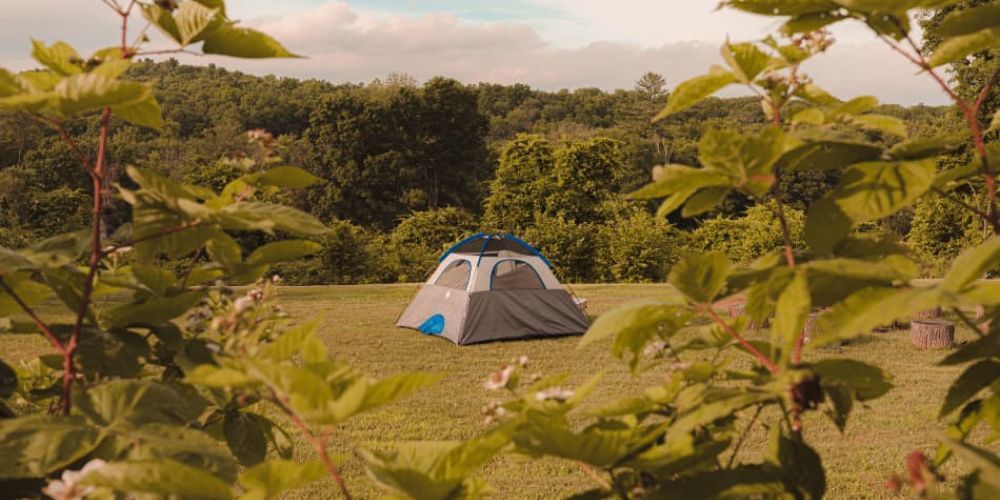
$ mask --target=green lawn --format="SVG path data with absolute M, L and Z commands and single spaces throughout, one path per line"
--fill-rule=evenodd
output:
M 378 377 L 401 371 L 430 371 L 444 374 L 442 382 L 416 395 L 374 413 L 361 415 L 334 433 L 340 452 L 352 457 L 342 466 L 355 495 L 363 499 L 377 495 L 351 450 L 361 447 L 381 449 L 393 441 L 465 439 L 483 431 L 479 409 L 494 396 L 481 386 L 486 376 L 500 365 L 522 354 L 530 357 L 530 369 L 548 374 L 569 373 L 574 384 L 582 381 L 606 365 L 612 367 L 591 400 L 598 401 L 636 394 L 644 384 L 653 383 L 659 374 L 649 374 L 642 380 L 631 379 L 623 365 L 609 355 L 607 342 L 577 350 L 577 338 L 507 342 L 463 347 L 394 326 L 395 319 L 416 289 L 416 285 L 290 287 L 282 289 L 280 301 L 295 318 L 322 317 L 321 333 L 333 353 Z M 903 470 L 905 453 L 915 449 L 933 452 L 934 433 L 944 426 L 936 420 L 938 407 L 950 382 L 960 373 L 962 367 L 940 367 L 935 364 L 945 353 L 918 351 L 909 346 L 905 330 L 868 336 L 843 347 L 810 353 L 812 357 L 850 356 L 883 367 L 895 376 L 895 389 L 866 407 L 858 406 L 843 435 L 824 417 L 814 412 L 805 417 L 807 439 L 821 452 L 827 472 L 829 498 L 890 497 L 882 485 L 888 474 Z M 553 498 L 588 489 L 592 482 L 571 462 L 552 460 L 529 462 L 512 455 L 494 460 L 482 474 L 498 492 L 497 498 Z M 573 290 L 589 300 L 591 314 L 598 314 L 630 299 L 655 296 L 663 285 L 577 285 Z M 40 336 L 0 335 L 0 358 L 16 361 L 45 353 L 46 345 Z M 747 456 L 760 453 L 766 432 L 759 428 L 748 443 Z M 305 490 L 301 497 L 315 498 L 332 496 L 332 483 Z M 301 443 L 297 450 L 301 458 L 308 458 L 312 452 Z M 959 328 L 958 341 L 970 340 L 972 333 Z M 955 464 L 949 464 L 944 473 L 955 476 Z

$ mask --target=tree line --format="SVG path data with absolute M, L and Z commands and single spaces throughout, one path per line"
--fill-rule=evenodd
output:
M 650 166 L 658 164 L 699 164 L 698 143 L 704 131 L 725 129 L 748 135 L 766 124 L 755 98 L 712 99 L 653 125 L 651 119 L 669 96 L 664 77 L 652 72 L 640 77 L 632 89 L 609 92 L 589 88 L 548 92 L 522 85 L 465 84 L 439 76 L 421 84 L 400 73 L 365 84 L 333 84 L 326 81 L 254 76 L 213 66 L 192 66 L 170 61 L 133 63 L 128 76 L 152 85 L 163 110 L 165 133 L 159 134 L 121 122 L 110 140 L 108 174 L 113 182 L 129 183 L 121 174 L 126 164 L 147 168 L 177 181 L 220 188 L 245 173 L 246 159 L 255 153 L 246 131 L 265 130 L 279 156 L 288 164 L 300 165 L 327 182 L 280 199 L 310 213 L 335 228 L 321 238 L 324 250 L 314 259 L 292 264 L 282 272 L 294 283 L 343 283 L 421 280 L 440 251 L 465 234 L 479 230 L 518 233 L 553 259 L 563 279 L 578 281 L 662 281 L 675 259 L 691 250 L 719 249 L 744 262 L 781 245 L 778 222 L 739 194 L 728 195 L 718 207 L 690 219 L 672 214 L 665 222 L 654 218 L 655 206 L 628 200 L 624 194 L 646 183 Z M 86 226 L 89 182 L 57 135 L 23 115 L 0 113 L 0 244 L 18 248 L 52 235 Z M 924 259 L 927 274 L 934 274 L 959 251 L 977 241 L 982 229 L 951 200 L 930 200 L 872 227 L 910 243 Z M 876 111 L 903 122 L 912 136 L 931 136 L 959 129 L 958 115 L 945 107 L 881 105 Z M 801 211 L 839 181 L 836 170 L 782 174 L 782 199 L 801 220 Z M 87 139 L 99 125 L 96 118 L 76 118 L 65 127 L 87 149 L 97 146 Z M 839 129 L 842 137 L 887 145 L 899 140 L 881 130 Z M 118 201 L 105 216 L 109 234 L 129 220 L 129 206 Z M 940 159 L 943 167 L 969 161 L 970 153 L 962 149 Z M 238 240 L 248 251 L 268 241 L 265 235 L 246 235 Z

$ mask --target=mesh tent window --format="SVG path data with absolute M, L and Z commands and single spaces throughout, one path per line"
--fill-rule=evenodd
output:
M 446 267 L 436 281 L 435 285 L 441 286 L 454 289 L 466 290 L 471 278 L 472 267 L 469 261 L 465 260 L 457 260 Z
M 545 289 L 545 286 L 537 272 L 531 265 L 524 261 L 516 259 L 507 259 L 497 262 L 494 266 L 491 274 L 490 285 L 491 290 L 512 290 Z

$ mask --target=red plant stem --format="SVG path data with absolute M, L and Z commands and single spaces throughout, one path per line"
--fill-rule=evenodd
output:
M 309 428 L 307 424 L 301 419 L 284 399 L 272 388 L 270 390 L 272 398 L 300 431 L 304 436 L 320 457 L 329 474 L 338 486 L 346 499 L 351 500 L 352 497 L 347 488 L 346 483 L 329 456 L 327 449 L 327 436 L 325 435 L 321 438 L 316 436 Z
M 790 268 L 794 268 L 796 265 L 796 261 L 794 255 L 790 232 L 785 215 L 783 202 L 781 201 L 780 196 L 775 196 L 777 206 L 779 223 L 781 227 L 784 244 L 784 251 L 786 262 Z
M 0 276 L 0 286 L 18 305 L 32 319 L 36 326 L 50 342 L 61 354 L 65 354 L 65 348 L 47 325 L 41 320 L 30 306 L 22 300 L 10 286 Z
M 773 374 L 780 373 L 781 369 L 776 364 L 739 334 L 734 328 L 719 317 L 710 304 L 707 304 L 700 307 L 715 322 L 722 327 L 724 331 L 732 337 L 753 355 Z
M 963 99 L 951 88 L 943 77 L 930 65 L 923 52 L 910 35 L 906 31 L 898 18 L 891 18 L 915 55 L 911 55 L 894 43 L 884 39 L 889 46 L 929 74 L 948 95 L 962 112 L 964 117 L 970 128 L 973 138 L 974 146 L 982 164 L 983 175 L 987 190 L 988 204 L 986 214 L 986 219 L 994 229 L 995 234 L 1000 235 L 1000 221 L 997 210 L 997 189 L 996 176 L 990 167 L 988 155 L 978 117 L 979 110 L 993 84 L 1000 75 L 995 72 L 984 86 L 974 104 L 969 104 Z

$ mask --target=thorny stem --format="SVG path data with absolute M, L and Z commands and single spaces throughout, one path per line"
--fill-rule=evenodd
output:
M 759 360 L 772 374 L 780 373 L 781 369 L 772 361 L 744 338 L 730 325 L 721 318 L 713 309 L 711 304 L 698 306 L 704 312 L 727 333 Z
M 286 400 L 281 397 L 273 388 L 270 388 L 272 398 L 275 402 L 291 420 L 304 436 L 320 457 L 329 474 L 338 486 L 346 499 L 351 500 L 352 497 L 343 478 L 332 461 L 327 451 L 327 444 L 328 434 L 325 433 L 322 437 L 318 437 L 310 430 L 308 426 L 296 413 L 291 407 Z
M 87 275 L 82 288 L 79 305 L 76 314 L 76 320 L 63 351 L 63 376 L 61 409 L 63 414 L 69 414 L 72 406 L 71 394 L 75 373 L 73 358 L 79 343 L 80 332 L 91 303 L 95 279 L 103 257 L 102 241 L 103 191 L 111 110 L 111 107 L 104 107 L 101 117 L 97 157 L 92 167 L 87 159 L 81 155 L 70 138 L 68 142 L 81 158 L 84 167 L 91 174 L 93 189 L 92 225 L 92 244 Z M 128 53 L 127 38 L 128 18 L 136 0 L 131 0 L 127 8 L 122 9 L 116 1 L 113 6 L 121 19 L 121 56 L 126 58 Z M 60 126 L 60 131 L 63 135 L 66 131 Z
M 43 333 L 57 351 L 64 355 L 66 349 L 51 330 L 41 319 L 28 304 L 24 302 L 22 298 L 0 277 L 0 286 L 18 305 L 33 321 L 38 329 Z

